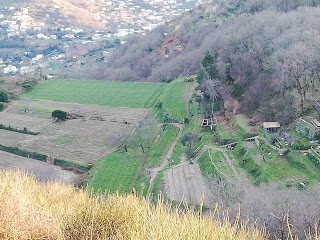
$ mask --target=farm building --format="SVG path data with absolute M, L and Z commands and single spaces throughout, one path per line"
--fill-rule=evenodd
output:
M 262 127 L 265 132 L 276 132 L 278 131 L 280 127 L 280 123 L 278 122 L 264 122 L 263 124 L 262 122 Z
M 203 119 L 201 126 L 204 127 L 211 127 L 209 128 L 213 131 L 215 126 L 219 125 L 218 124 L 217 119 L 215 118 L 211 118 L 207 119 Z
M 296 131 L 308 138 L 310 139 L 314 139 L 316 134 L 319 133 L 320 133 L 320 122 L 317 120 L 311 117 L 302 117 L 298 119 L 296 123 Z

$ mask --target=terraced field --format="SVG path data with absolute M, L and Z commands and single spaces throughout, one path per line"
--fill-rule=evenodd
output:
M 109 155 L 101 159 L 96 167 L 89 173 L 92 177 L 89 182 L 88 187 L 96 190 L 101 189 L 109 193 L 127 193 L 132 191 L 134 184 L 139 176 L 142 165 L 142 161 L 143 155 L 138 151 L 134 151 L 124 152 L 120 149 L 119 151 Z
M 45 182 L 49 181 L 54 182 L 58 181 L 66 184 L 77 185 L 81 182 L 82 175 L 76 174 L 70 171 L 63 170 L 59 167 L 48 164 L 40 161 L 22 157 L 12 154 L 5 152 L 0 151 L 0 170 L 8 170 L 6 169 L 14 170 L 18 170 L 23 171 L 33 176 L 41 182 Z
M 19 147 L 23 149 L 49 155 L 50 156 L 82 163 L 93 163 L 102 156 L 119 144 L 115 140 L 119 134 L 129 134 L 137 122 L 141 121 L 148 113 L 148 109 L 113 108 L 88 105 L 63 103 L 44 101 L 28 101 L 28 113 L 23 112 L 23 103 L 19 101 L 6 111 L 0 113 L 0 123 L 21 129 L 26 128 L 35 132 L 40 132 L 40 134 L 35 136 L 12 132 L 4 130 L 0 130 L 1 135 L 0 144 Z M 80 115 L 84 117 L 63 122 L 53 123 L 51 115 L 52 109 L 60 109 Z
M 180 202 L 183 198 L 189 203 L 195 204 L 199 204 L 203 203 L 207 207 L 213 207 L 214 203 L 212 199 L 213 194 L 211 190 L 207 180 L 201 173 L 198 163 L 191 164 L 186 161 L 182 161 L 180 164 L 168 170 L 164 173 L 164 193 L 169 199 L 174 200 Z
M 60 102 L 64 102 L 99 105 L 105 106 L 116 107 L 143 108 L 149 108 L 153 106 L 167 85 L 160 83 L 145 83 L 123 82 L 100 81 L 80 80 L 71 80 L 55 79 L 53 80 L 48 80 L 43 82 L 34 89 L 25 95 L 27 97 L 36 100 L 48 100 Z

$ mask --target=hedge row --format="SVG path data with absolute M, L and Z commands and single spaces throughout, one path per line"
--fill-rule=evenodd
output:
M 20 156 L 30 158 L 44 162 L 46 162 L 48 157 L 47 155 L 29 151 L 21 149 L 17 147 L 5 146 L 0 144 L 0 150 Z M 55 165 L 60 167 L 63 168 L 79 168 L 81 171 L 86 172 L 91 168 L 88 166 L 81 165 L 76 163 L 60 159 L 55 159 Z
M 37 135 L 39 134 L 39 132 L 35 132 L 29 131 L 26 127 L 23 129 L 14 128 L 9 125 L 10 126 L 6 126 L 2 124 L 0 124 L 0 129 L 1 129 L 14 132 L 23 133 L 21 134 Z

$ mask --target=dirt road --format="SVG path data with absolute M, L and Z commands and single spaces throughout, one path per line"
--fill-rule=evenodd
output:
M 163 157 L 161 161 L 161 165 L 159 167 L 155 168 L 149 170 L 150 174 L 150 178 L 149 187 L 147 192 L 147 196 L 150 196 L 151 192 L 153 188 L 155 179 L 158 173 L 164 169 L 169 163 L 169 158 L 170 160 L 173 151 L 177 143 L 181 137 L 183 129 L 183 126 L 180 124 L 176 124 L 172 123 L 174 124 L 169 124 L 179 128 L 179 131 L 174 141 L 170 146 L 166 153 Z

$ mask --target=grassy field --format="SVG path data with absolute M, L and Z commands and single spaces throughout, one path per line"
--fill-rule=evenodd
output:
M 169 148 L 171 144 L 174 140 L 178 133 L 178 129 L 176 127 L 172 126 L 169 125 L 161 135 L 160 139 L 153 145 L 148 153 L 148 157 L 146 161 L 148 166 L 151 167 L 156 167 L 160 165 L 162 159 L 166 152 Z
M 305 181 L 312 184 L 320 181 L 320 168 L 313 163 L 312 160 L 302 153 L 295 151 L 281 157 L 278 152 L 264 143 L 262 143 L 259 148 L 255 147 L 247 149 L 244 155 L 240 154 L 242 146 L 240 143 L 232 152 L 234 156 L 238 161 L 239 166 L 246 172 L 251 180 L 256 184 L 263 182 L 270 182 L 274 181 L 279 182 L 284 182 L 290 185 L 299 183 L 301 181 Z
M 119 150 L 101 159 L 91 172 L 91 177 L 88 178 L 88 186 L 96 191 L 99 190 L 115 193 L 115 192 L 122 193 L 130 193 L 133 188 L 134 187 L 137 192 L 143 195 L 145 194 L 149 183 L 149 177 L 143 172 L 147 168 L 158 166 L 163 158 L 174 139 L 178 133 L 178 129 L 173 126 L 167 126 L 166 130 L 161 135 L 157 142 L 148 148 L 147 147 L 144 155 L 139 146 L 132 147 L 126 152 L 123 150 Z
M 162 106 L 163 110 L 170 118 L 181 121 L 185 120 L 183 119 L 188 116 L 188 109 L 189 101 L 194 90 L 196 86 L 196 83 L 187 83 L 180 80 L 176 80 L 176 81 L 171 82 L 167 88 L 166 88 L 162 94 L 159 99 L 159 102 L 162 102 Z
M 144 83 L 122 82 L 100 81 L 78 80 L 69 80 L 56 79 L 52 80 L 48 80 L 43 82 L 37 86 L 31 91 L 26 94 L 27 97 L 33 99 L 47 100 L 63 102 L 71 102 L 85 104 L 101 105 L 115 107 L 147 108 L 152 107 L 166 87 L 166 84 L 158 83 Z
M 230 176 L 232 175 L 232 171 L 230 167 L 226 162 L 225 158 L 221 152 L 214 151 L 209 149 L 209 150 L 204 153 L 200 158 L 199 161 L 199 165 L 203 175 L 209 175 L 207 176 L 214 175 L 218 175 L 221 177 L 225 176 Z
M 99 160 L 98 164 L 94 168 L 92 173 L 91 171 L 92 177 L 88 183 L 88 187 L 92 188 L 96 191 L 98 190 L 105 191 L 108 193 L 115 193 L 117 192 L 121 194 L 131 192 L 136 180 L 138 179 L 139 175 L 141 169 L 143 156 L 140 151 L 129 150 L 129 152 L 124 152 L 123 150 L 119 150 Z

